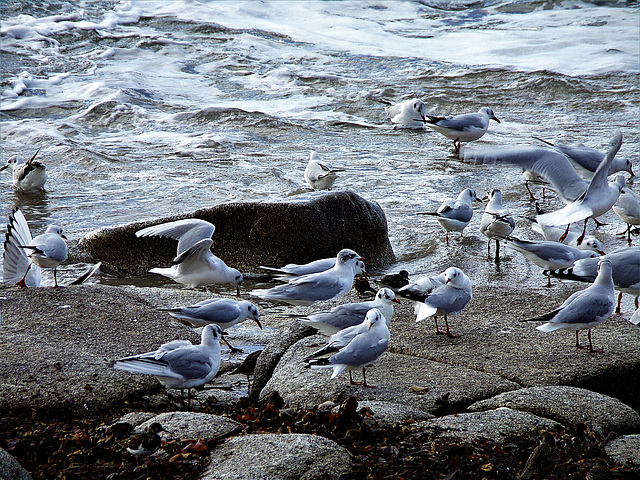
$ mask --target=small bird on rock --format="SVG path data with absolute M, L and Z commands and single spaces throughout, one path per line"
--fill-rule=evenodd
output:
M 126 441 L 125 446 L 128 452 L 137 457 L 137 462 L 140 457 L 148 456 L 154 453 L 161 447 L 162 440 L 158 433 L 165 430 L 159 423 L 155 422 L 148 426 L 145 432 L 133 435 Z

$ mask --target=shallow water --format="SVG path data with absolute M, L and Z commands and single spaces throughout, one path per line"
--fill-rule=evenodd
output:
M 0 199 L 5 219 L 12 208 L 22 207 L 35 235 L 55 221 L 73 239 L 96 228 L 190 212 L 197 208 L 235 201 L 272 201 L 304 192 L 303 171 L 312 148 L 326 161 L 346 169 L 334 189 L 349 189 L 380 204 L 387 216 L 391 242 L 399 262 L 386 271 L 406 269 L 413 273 L 437 273 L 453 263 L 464 268 L 476 284 L 511 282 L 517 277 L 523 286 L 545 283 L 538 269 L 504 248 L 500 267 L 486 260 L 486 239 L 477 231 L 480 215 L 475 215 L 462 240 L 454 239 L 448 248 L 437 222 L 414 213 L 435 209 L 443 199 L 471 186 L 480 194 L 499 187 L 512 214 L 534 216 L 520 172 L 512 167 L 464 165 L 453 156 L 450 141 L 434 132 L 393 129 L 384 111 L 385 104 L 420 97 L 432 114 L 465 113 L 489 105 L 500 119 L 477 144 L 537 143 L 533 136 L 605 149 L 612 134 L 619 128 L 626 139 L 619 154 L 637 163 L 639 142 L 639 9 L 636 2 L 591 4 L 571 1 L 405 2 L 238 2 L 102 1 L 2 2 L 2 73 L 0 114 L 3 161 L 14 153 L 28 158 L 38 147 L 49 172 L 46 194 L 19 195 L 11 189 L 9 175 L 1 177 Z M 612 212 L 603 218 L 610 224 L 595 231 L 608 252 L 627 244 L 613 235 L 624 227 Z M 515 234 L 522 238 L 537 238 L 521 217 Z M 562 206 L 552 195 L 540 203 L 548 211 Z

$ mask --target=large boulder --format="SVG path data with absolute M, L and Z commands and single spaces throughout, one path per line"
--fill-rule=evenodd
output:
M 0 480 L 31 480 L 32 478 L 30 474 L 8 453 L 4 449 L 0 448 Z
M 79 241 L 79 245 L 95 259 L 103 262 L 103 269 L 126 275 L 141 275 L 158 266 L 169 266 L 176 255 L 176 240 L 153 237 L 137 238 L 136 231 L 152 225 L 188 218 L 199 218 L 210 222 L 216 226 L 213 251 L 229 265 L 246 272 L 255 271 L 259 265 L 281 266 L 290 263 L 304 263 L 321 258 L 334 257 L 342 248 L 351 248 L 367 259 L 371 268 L 382 267 L 396 260 L 389 240 L 385 214 L 377 203 L 366 200 L 351 191 L 329 193 L 315 192 L 274 203 L 232 203 L 199 210 L 190 214 L 102 229 L 89 233 Z

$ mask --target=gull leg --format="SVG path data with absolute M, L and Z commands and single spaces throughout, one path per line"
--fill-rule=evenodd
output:
M 352 378 L 352 372 L 353 371 L 349 370 L 349 374 L 350 384 L 353 385 L 361 385 L 361 382 L 355 382 Z
M 451 333 L 449 329 L 448 319 L 446 314 L 444 315 L 446 330 L 446 336 L 452 338 L 459 338 L 460 336 L 461 335 L 453 334 Z
M 491 241 L 489 238 L 488 242 L 488 246 L 487 251 L 488 252 L 487 257 L 489 259 L 491 259 L 490 246 Z
M 588 220 L 590 218 L 585 219 L 585 220 L 582 234 L 578 237 L 576 241 L 577 245 L 581 245 L 585 237 Z M 594 222 L 595 220 L 597 224 L 598 223 L 596 219 L 594 217 Z
M 618 297 L 617 307 L 616 308 L 615 313 L 619 315 L 620 313 L 621 315 L 621 306 L 622 296 L 622 292 L 619 292 Z M 637 296 L 636 298 L 636 309 L 637 307 Z
M 57 267 L 55 267 L 53 272 L 54 282 L 54 288 L 56 288 L 58 287 L 56 274 L 57 270 Z
M 228 342 L 224 336 L 221 336 L 222 339 L 226 344 L 229 348 L 231 352 L 242 352 L 242 349 L 234 347 Z
M 496 264 L 500 263 L 499 254 L 499 240 L 495 239 L 496 245 L 495 258 L 495 262 Z
M 375 386 L 367 384 L 366 380 L 365 367 L 362 367 L 363 371 L 363 381 L 362 385 L 365 387 L 370 388 L 376 388 Z
M 589 329 L 588 332 L 589 348 L 590 352 L 594 353 L 598 352 L 602 352 L 605 350 L 601 349 L 594 349 L 592 343 L 591 333 L 591 329 Z
M 440 330 L 438 325 L 437 316 L 432 317 L 434 318 L 436 329 L 436 333 L 437 335 L 444 334 L 446 333 L 441 331 Z
M 529 182 L 527 179 L 525 182 L 525 186 L 529 193 L 530 197 L 530 201 L 535 201 L 537 200 L 534 196 L 529 186 Z
M 459 139 L 459 138 L 453 141 L 454 148 L 457 155 L 459 156 L 460 153 L 461 143 Z
M 567 236 L 569 231 L 570 227 L 571 224 L 568 224 L 566 229 L 564 233 L 559 237 L 559 243 L 563 243 Z
M 25 282 L 25 279 L 32 264 L 30 262 L 29 264 L 22 279 L 18 282 L 17 281 L 16 285 L 22 288 L 27 288 L 27 286 Z
M 579 330 L 576 330 L 576 348 L 581 349 L 589 348 L 586 346 L 582 346 L 579 342 Z
M 447 230 L 445 234 L 446 246 L 449 246 L 449 237 L 448 233 L 449 233 Z

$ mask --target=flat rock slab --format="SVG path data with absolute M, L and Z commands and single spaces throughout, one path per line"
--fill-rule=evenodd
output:
M 148 426 L 155 422 L 159 423 L 166 431 L 161 432 L 160 435 L 165 441 L 184 439 L 192 439 L 196 440 L 202 438 L 209 439 L 230 434 L 240 426 L 240 424 L 228 418 L 204 413 L 175 411 L 163 413 L 155 416 L 138 425 L 134 430 L 137 434 L 145 431 Z
M 338 480 L 341 476 L 351 472 L 353 465 L 347 450 L 332 441 L 320 436 L 301 434 L 269 434 L 257 435 L 253 434 L 231 438 L 211 452 L 210 466 L 200 478 L 204 480 L 237 480 L 260 479 L 297 480 Z
M 613 432 L 619 433 L 640 432 L 640 415 L 631 408 L 614 398 L 579 388 L 562 386 L 552 387 L 535 387 L 506 392 L 489 399 L 480 401 L 469 406 L 468 410 L 477 412 L 503 407 L 526 412 L 554 420 L 565 425 L 573 425 L 581 422 L 585 424 L 595 432 L 604 435 Z
M 127 275 L 144 275 L 152 268 L 169 266 L 176 255 L 177 241 L 158 237 L 136 238 L 136 231 L 149 226 L 187 218 L 198 218 L 212 223 L 216 228 L 213 238 L 213 251 L 229 265 L 243 272 L 256 271 L 259 265 L 280 266 L 290 263 L 306 263 L 319 258 L 335 257 L 342 248 L 351 248 L 367 259 L 371 267 L 382 267 L 396 260 L 389 241 L 386 217 L 382 209 L 377 203 L 366 200 L 353 192 L 314 192 L 276 203 L 258 203 L 254 202 L 225 204 L 196 211 L 189 215 L 169 217 L 148 222 L 141 222 L 110 228 L 103 228 L 85 235 L 78 243 L 79 247 L 104 264 L 102 270 Z
M 366 408 L 371 409 L 372 417 L 380 427 L 390 427 L 397 424 L 420 421 L 435 417 L 434 416 L 421 410 L 397 403 L 378 401 L 359 401 L 357 409 Z
M 464 413 L 445 416 L 417 423 L 413 426 L 416 430 L 432 433 L 434 438 L 454 438 L 467 442 L 471 442 L 478 439 L 485 439 L 497 442 L 505 442 L 509 436 L 526 434 L 537 428 L 551 429 L 561 426 L 556 422 L 528 413 L 502 407 L 497 409 L 484 412 Z
M 60 416 L 66 413 L 83 414 L 102 411 L 132 396 L 160 390 L 161 386 L 155 378 L 143 375 L 136 375 L 113 370 L 113 363 L 116 359 L 133 354 L 154 350 L 161 344 L 176 339 L 186 339 L 199 344 L 200 337 L 194 330 L 179 323 L 148 305 L 145 301 L 119 288 L 100 285 L 82 285 L 65 288 L 46 287 L 21 289 L 17 287 L 5 287 L 0 290 L 2 318 L 0 329 L 3 340 L 3 353 L 0 357 L 0 410 L 36 408 L 42 415 Z
M 640 434 L 633 435 L 628 435 L 617 438 L 604 447 L 607 454 L 616 465 L 631 465 L 640 468 Z
M 313 370 L 307 368 L 303 359 L 326 342 L 326 336 L 316 335 L 303 339 L 292 346 L 281 359 L 271 378 L 261 393 L 261 398 L 274 391 L 278 392 L 287 405 L 318 405 L 328 400 L 340 404 L 350 396 L 356 396 L 359 401 L 381 401 L 401 404 L 435 415 L 461 409 L 471 403 L 503 392 L 520 388 L 520 386 L 499 376 L 434 362 L 424 359 L 386 352 L 373 366 L 367 369 L 367 382 L 376 388 L 349 385 L 349 373 L 345 372 L 330 381 L 331 369 Z M 361 370 L 353 372 L 354 380 L 361 380 Z
M 404 300 L 391 323 L 391 340 L 389 351 L 412 355 L 445 364 L 462 366 L 470 369 L 493 374 L 516 383 L 523 387 L 562 385 L 584 388 L 616 398 L 640 412 L 640 396 L 636 393 L 640 381 L 640 330 L 623 317 L 613 315 L 592 331 L 594 346 L 605 350 L 601 354 L 575 349 L 575 333 L 564 331 L 544 333 L 534 329 L 542 322 L 522 322 L 522 320 L 551 311 L 559 306 L 572 292 L 586 288 L 583 284 L 562 284 L 549 288 L 541 287 L 523 291 L 518 288 L 502 288 L 482 287 L 474 288 L 473 299 L 459 315 L 448 319 L 452 332 L 461 335 L 460 339 L 436 335 L 432 319 L 415 324 L 412 303 Z
M 32 480 L 31 475 L 7 452 L 4 449 L 0 448 L 0 480 Z

